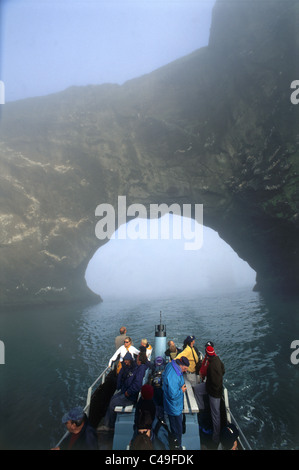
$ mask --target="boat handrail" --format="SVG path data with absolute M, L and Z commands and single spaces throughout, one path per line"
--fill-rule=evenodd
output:
M 110 368 L 108 365 L 102 372 L 95 380 L 90 386 L 87 391 L 87 395 L 84 411 L 88 417 L 89 415 L 91 402 L 93 394 L 93 389 L 101 382 L 103 385 L 106 379 L 106 378 L 110 372 L 116 368 L 117 364 L 115 361 Z M 239 439 L 241 446 L 245 449 L 252 450 L 252 449 L 249 443 L 238 424 L 231 411 L 229 406 L 228 391 L 224 385 L 223 390 L 223 395 L 225 406 L 226 417 L 228 422 L 232 422 L 238 427 L 239 431 Z M 59 447 L 62 442 L 68 435 L 70 431 L 66 431 L 55 447 Z M 200 350 L 199 352 L 201 361 L 204 356 Z
M 234 423 L 237 427 L 239 431 L 239 440 L 240 440 L 243 447 L 245 447 L 243 443 L 242 442 L 243 440 L 246 444 L 247 450 L 252 450 L 250 445 L 242 431 L 231 411 L 229 406 L 228 391 L 226 387 L 224 385 L 223 390 L 225 406 L 227 421 L 230 422 L 233 420 Z
M 244 441 L 246 445 L 246 450 L 252 450 L 252 448 L 249 443 L 241 429 L 237 421 L 233 415 L 231 411 L 230 412 L 231 416 L 233 420 L 239 431 L 239 439 L 244 448 L 245 448 L 244 444 L 242 444 L 242 441 Z M 240 438 L 241 436 L 241 440 Z
M 64 435 L 62 437 L 54 447 L 55 448 L 61 447 L 60 446 L 60 445 L 63 441 L 69 434 L 69 431 L 66 431 Z
M 94 388 L 101 380 L 103 384 L 105 380 L 105 379 L 109 372 L 115 368 L 115 364 L 114 363 L 111 367 L 107 366 L 104 370 L 90 386 L 88 389 L 87 394 L 86 403 L 84 409 L 84 411 L 88 417 L 89 413 L 93 387 Z M 59 441 L 55 446 L 55 447 L 59 447 L 63 440 L 68 436 L 69 432 L 67 430 Z
M 231 413 L 229 405 L 228 392 L 227 388 L 224 385 L 223 387 L 223 392 L 225 407 L 226 414 L 226 418 L 228 422 L 231 422 Z
M 102 384 L 103 384 L 109 372 L 115 368 L 115 362 L 111 367 L 107 366 L 104 370 L 90 386 L 88 389 L 87 394 L 86 403 L 84 409 L 84 410 L 88 417 L 89 414 L 89 411 L 92 394 L 93 389 L 101 380 Z

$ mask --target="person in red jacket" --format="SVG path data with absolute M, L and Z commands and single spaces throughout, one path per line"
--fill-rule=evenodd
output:
M 202 382 L 205 381 L 207 374 L 208 365 L 209 365 L 207 349 L 209 346 L 214 347 L 214 346 L 213 342 L 209 341 L 205 344 L 205 349 L 206 353 L 201 366 L 199 373 Z

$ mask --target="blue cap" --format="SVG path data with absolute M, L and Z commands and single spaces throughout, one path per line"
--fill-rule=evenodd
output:
M 63 416 L 62 421 L 63 424 L 70 420 L 73 421 L 77 421 L 82 420 L 85 414 L 83 408 L 78 406 L 72 409 Z
M 186 339 L 186 343 L 190 343 L 197 338 L 194 337 L 196 336 L 191 335 L 193 336 L 188 336 Z
M 189 366 L 190 364 L 188 358 L 184 356 L 179 357 L 181 358 L 175 359 L 177 364 L 184 366 L 190 367 Z

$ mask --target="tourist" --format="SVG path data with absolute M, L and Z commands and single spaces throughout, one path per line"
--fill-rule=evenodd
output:
M 168 343 L 168 348 L 165 352 L 165 356 L 169 357 L 171 361 L 172 360 L 182 351 L 182 350 L 178 348 L 177 347 L 173 340 L 169 340 Z
M 168 416 L 171 430 L 176 439 L 178 448 L 181 448 L 181 444 L 183 428 L 183 422 L 184 394 L 186 387 L 184 380 L 183 373 L 186 372 L 189 366 L 189 361 L 186 357 L 182 356 L 168 363 L 163 374 L 162 379 L 163 398 L 164 410 Z
M 63 416 L 62 422 L 66 427 L 69 433 L 62 442 L 59 447 L 52 448 L 52 450 L 98 450 L 98 440 L 96 431 L 90 424 L 86 415 L 84 411 L 81 407 L 75 407 Z
M 198 404 L 199 409 L 202 410 L 205 408 L 204 401 L 204 395 L 208 394 L 213 426 L 213 441 L 217 444 L 219 443 L 219 439 L 221 423 L 220 408 L 220 403 L 223 387 L 223 377 L 225 370 L 223 363 L 216 354 L 214 349 L 211 345 L 206 348 L 206 353 L 208 357 L 209 364 L 207 370 L 207 375 L 206 382 L 199 383 L 194 388 L 194 394 Z
M 207 369 L 209 364 L 208 357 L 207 353 L 205 353 L 205 356 L 203 360 L 199 371 L 200 379 L 202 382 L 206 380 L 207 373 Z M 213 342 L 209 341 L 205 344 L 205 351 L 207 347 L 210 346 L 214 347 L 214 346 Z
M 200 355 L 198 351 L 195 346 L 195 336 L 189 336 L 185 339 L 184 343 L 184 347 L 183 351 L 176 356 L 176 360 L 183 356 L 188 358 L 189 364 L 190 364 L 187 371 L 186 372 L 186 377 L 193 387 L 196 385 L 197 381 L 196 368 L 196 364 L 199 363 L 200 359 Z
M 124 345 L 124 341 L 127 334 L 127 330 L 126 327 L 122 326 L 119 331 L 120 334 L 119 335 L 115 337 L 115 350 L 117 350 L 122 346 Z
M 132 344 L 132 339 L 128 336 L 126 336 L 124 340 L 124 345 L 119 347 L 110 359 L 107 367 L 111 367 L 113 362 L 117 360 L 119 357 L 119 362 L 117 370 L 118 374 L 124 357 L 127 353 L 128 351 L 132 356 L 133 358 L 139 354 L 139 350 L 135 348 Z
M 144 384 L 141 389 L 140 395 L 141 395 L 136 405 L 134 420 L 133 433 L 132 443 L 139 432 L 140 433 L 147 434 L 147 436 L 151 438 L 153 437 L 151 431 L 153 422 L 154 422 L 156 414 L 156 407 L 155 403 L 153 399 L 154 395 L 154 389 L 152 385 L 148 384 Z
M 145 368 L 137 365 L 129 351 L 123 358 L 123 364 L 118 375 L 116 390 L 120 390 L 112 396 L 105 416 L 104 425 L 99 428 L 100 431 L 110 431 L 114 429 L 116 417 L 115 406 L 123 406 L 123 407 L 137 403 L 138 395 L 141 389 L 144 376 Z
M 151 355 L 153 350 L 152 346 L 148 343 L 147 339 L 143 338 L 145 339 L 141 339 L 141 346 L 144 346 L 146 349 L 146 354 L 149 361 L 151 359 Z

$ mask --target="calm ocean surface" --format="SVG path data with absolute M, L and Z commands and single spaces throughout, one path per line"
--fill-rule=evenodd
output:
M 136 345 L 144 336 L 154 345 L 154 326 L 159 323 L 161 310 L 163 323 L 167 325 L 167 336 L 180 346 L 187 335 L 193 334 L 197 337 L 196 346 L 202 350 L 207 339 L 212 341 L 226 368 L 225 383 L 229 391 L 231 409 L 253 449 L 299 449 L 299 366 L 291 363 L 291 342 L 299 339 L 299 316 L 298 303 L 288 300 L 279 302 L 276 298 L 267 303 L 260 294 L 245 289 L 225 294 L 208 294 L 190 298 L 173 298 L 157 300 L 112 300 L 90 307 L 60 307 L 0 313 L 0 340 L 5 344 L 5 364 L 0 366 L 0 449 L 48 449 L 56 443 L 65 431 L 60 418 L 70 407 L 85 404 L 87 388 L 101 372 L 114 351 L 114 338 L 118 333 L 119 326 L 125 324 Z

